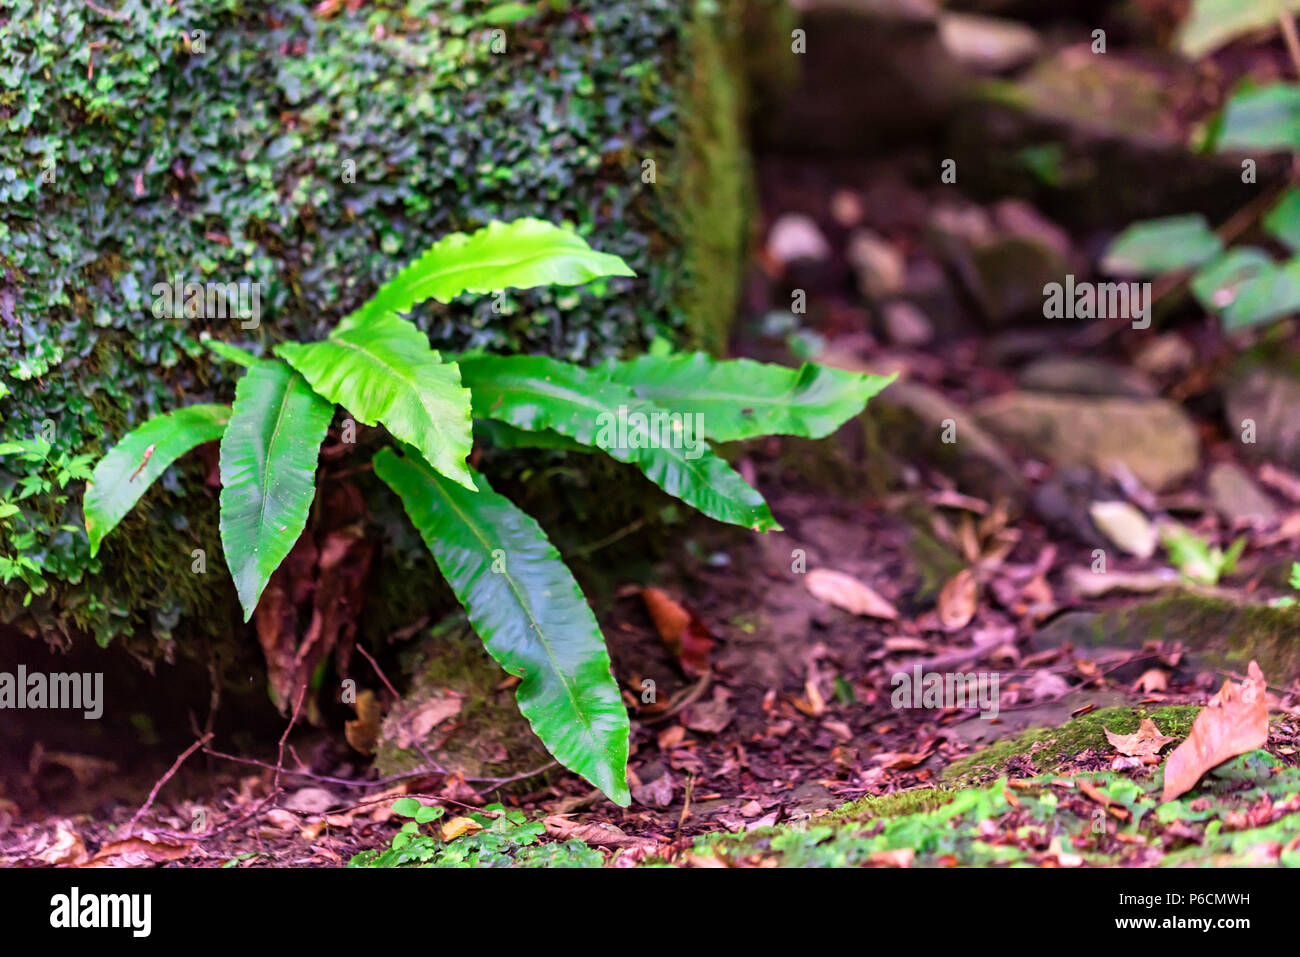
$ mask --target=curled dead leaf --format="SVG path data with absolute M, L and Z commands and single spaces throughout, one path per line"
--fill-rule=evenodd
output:
M 676 658 L 687 675 L 697 677 L 710 671 L 709 655 L 715 643 L 712 635 L 700 619 L 661 589 L 648 587 L 641 590 L 641 597 L 665 645 Z
M 1116 734 L 1102 727 L 1107 738 L 1120 754 L 1135 757 L 1155 756 L 1167 744 L 1177 739 L 1162 734 L 1152 719 L 1143 718 L 1137 731 L 1126 735 Z
M 441 829 L 443 840 L 449 842 L 464 834 L 482 829 L 482 825 L 471 818 L 462 816 L 453 818 L 443 823 Z
M 873 590 L 855 578 L 841 572 L 827 569 L 814 569 L 805 575 L 805 586 L 814 597 L 856 615 L 896 621 L 900 614 L 892 605 Z
M 956 630 L 962 628 L 972 620 L 977 609 L 978 597 L 978 583 L 973 570 L 964 568 L 945 584 L 941 590 L 937 602 L 937 612 L 940 623 L 947 630 Z
M 1268 725 L 1265 679 L 1257 663 L 1251 660 L 1245 680 L 1240 684 L 1227 680 L 1218 692 L 1199 713 L 1186 740 L 1171 753 L 1165 764 L 1162 800 L 1168 801 L 1190 790 L 1205 772 L 1234 757 L 1262 747 L 1267 743 Z

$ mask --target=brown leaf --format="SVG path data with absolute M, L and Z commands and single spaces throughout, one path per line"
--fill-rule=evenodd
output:
M 35 859 L 49 866 L 80 866 L 88 857 L 84 843 L 79 835 L 62 824 L 57 824 L 55 838 L 50 846 L 34 855 Z
M 444 841 L 451 841 L 464 834 L 482 829 L 482 825 L 471 818 L 462 816 L 450 819 L 441 825 L 441 832 Z
M 718 734 L 729 725 L 736 712 L 727 704 L 729 694 L 724 688 L 715 687 L 712 700 L 708 702 L 697 702 L 689 706 L 683 711 L 681 720 L 683 725 L 692 730 L 703 733 Z
M 903 849 L 876 851 L 871 854 L 868 860 L 869 865 L 906 868 L 911 867 L 915 854 L 914 849 L 908 848 Z
M 963 627 L 971 621 L 977 609 L 978 595 L 978 583 L 972 569 L 963 569 L 945 584 L 939 594 L 937 604 L 937 614 L 940 622 L 946 630 L 955 630 Z
M 654 587 L 648 587 L 641 590 L 641 597 L 665 645 L 678 660 L 684 672 L 689 676 L 698 677 L 710 671 L 709 655 L 715 644 L 713 637 L 700 619 L 662 590 Z
M 371 689 L 364 689 L 357 696 L 355 707 L 357 719 L 345 721 L 345 735 L 350 747 L 363 754 L 372 754 L 375 749 L 381 724 L 382 708 L 378 698 Z
M 1126 735 L 1116 734 L 1103 727 L 1107 739 L 1122 755 L 1139 757 L 1154 756 L 1167 744 L 1176 739 L 1162 734 L 1151 718 L 1143 718 L 1137 731 Z
M 844 573 L 828 569 L 815 569 L 806 573 L 805 580 L 806 589 L 816 598 L 856 615 L 891 620 L 895 620 L 900 616 L 896 608 L 873 590 L 855 578 Z
M 189 855 L 193 845 L 186 843 L 157 843 L 138 837 L 133 837 L 104 845 L 83 867 L 138 867 L 183 859 Z
M 1254 660 L 1249 665 L 1247 678 L 1239 685 L 1228 680 L 1197 716 L 1189 736 L 1166 760 L 1162 801 L 1168 801 L 1191 789 L 1205 772 L 1236 756 L 1263 747 L 1269 738 L 1264 676 Z
M 658 847 L 657 843 L 648 839 L 629 835 L 613 824 L 598 821 L 586 822 L 578 822 L 559 815 L 552 815 L 542 819 L 547 835 L 557 840 L 578 839 L 592 845 L 611 848 Z

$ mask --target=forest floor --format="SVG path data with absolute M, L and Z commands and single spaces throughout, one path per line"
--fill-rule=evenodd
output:
M 775 438 L 729 450 L 740 471 L 763 493 L 784 530 L 760 536 L 698 522 L 685 526 L 652 583 L 627 581 L 599 617 L 633 718 L 630 808 L 618 809 L 578 777 L 550 772 L 487 784 L 444 773 L 380 781 L 338 733 L 298 727 L 268 754 L 189 754 L 133 763 L 129 775 L 102 758 L 36 749 L 25 772 L 35 808 L 0 795 L 0 865 L 337 866 L 388 847 L 402 825 L 402 797 L 440 808 L 442 816 L 382 863 L 699 866 L 1036 864 L 1042 866 L 1300 863 L 1300 615 L 1289 580 L 1300 540 L 1300 390 L 1278 360 L 1296 337 L 1290 320 L 1251 341 L 1227 341 L 1215 320 L 1166 287 L 1150 329 L 1124 321 L 1044 319 L 1043 276 L 1089 275 L 1107 231 L 1053 221 L 1024 199 L 974 198 L 930 175 L 938 157 L 905 151 L 875 160 L 832 162 L 769 153 L 759 163 L 764 243 L 752 269 L 734 352 L 775 362 L 809 359 L 849 369 L 901 373 L 860 418 L 823 442 Z M 1262 747 L 1220 740 L 1231 759 L 1164 802 L 1165 763 L 1224 684 L 1263 690 L 1268 734 Z M 899 702 L 894 691 L 927 674 L 997 678 L 996 692 L 983 702 Z M 1202 734 L 1250 740 L 1231 715 Z
M 185 770 L 132 825 L 133 814 L 161 774 L 154 766 L 127 780 L 70 755 L 49 756 L 99 796 L 96 812 L 10 820 L 0 842 L 5 863 L 335 866 L 387 845 L 401 822 L 392 801 L 413 794 L 446 810 L 428 833 L 449 837 L 417 848 L 438 863 L 681 863 L 704 866 L 865 863 L 884 865 L 1031 862 L 1055 867 L 1099 863 L 1300 863 L 1300 703 L 1293 613 L 1286 581 L 1300 529 L 1300 478 L 1275 465 L 1250 461 L 1212 410 L 1225 348 L 1208 330 L 1154 332 L 1128 356 L 1129 337 L 1078 353 L 1068 326 L 1034 331 L 1031 351 L 1052 360 L 1008 361 L 1022 332 L 949 337 L 919 325 L 901 345 L 858 296 L 854 268 L 830 244 L 795 280 L 819 306 L 802 329 L 751 326 L 743 350 L 765 358 L 792 345 L 841 366 L 905 370 L 907 394 L 873 399 L 865 416 L 825 443 L 772 439 L 737 451 L 737 465 L 764 493 L 785 530 L 761 537 L 705 524 L 690 525 L 651 592 L 629 583 L 602 617 L 617 675 L 633 708 L 632 807 L 619 810 L 574 776 L 560 776 L 534 791 L 478 792 L 462 780 L 431 776 L 373 786 L 337 738 L 306 731 L 283 756 L 285 770 L 218 762 Z M 1159 801 L 1160 766 L 1224 680 L 1242 680 L 1253 657 L 1264 669 L 1271 722 L 1266 748 L 1230 763 L 1174 802 Z M 1104 442 L 1105 453 L 1078 447 L 1072 462 L 988 428 L 976 410 L 993 396 L 1046 396 L 1068 403 L 1071 420 L 1107 419 L 1086 441 Z M 1115 404 L 1173 411 L 1195 437 L 1192 455 L 1159 493 L 1135 476 L 1154 473 L 1145 439 L 1110 440 L 1133 421 L 1114 412 Z M 996 694 L 981 707 L 895 706 L 896 677 L 924 673 L 998 676 Z M 1212 550 L 1244 537 L 1241 560 L 1213 581 L 1188 556 L 1151 543 L 1147 523 L 1176 520 Z M 872 201 L 850 203 L 852 188 L 833 183 L 777 196 L 776 231 L 804 194 L 822 197 L 800 229 L 826 216 L 827 199 L 868 219 Z M 771 257 L 756 271 L 752 296 L 778 315 L 791 279 L 787 268 Z M 1169 741 L 1149 756 L 1124 754 L 1106 734 L 1132 735 L 1146 716 Z M 1093 516 L 1095 502 L 1126 502 L 1138 517 L 1104 530 Z M 930 460 L 945 453 L 947 419 L 956 423 L 955 459 Z M 904 412 L 906 447 L 891 446 L 889 433 Z M 891 216 L 908 187 L 893 183 Z M 1153 350 L 1174 357 L 1167 366 L 1152 365 Z M 785 168 L 776 181 L 801 182 Z

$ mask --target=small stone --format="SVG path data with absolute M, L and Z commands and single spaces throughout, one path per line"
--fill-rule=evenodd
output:
M 1094 502 L 1089 513 L 1096 527 L 1121 549 L 1127 553 L 1143 559 L 1150 558 L 1155 551 L 1158 541 L 1157 530 L 1141 511 L 1131 504 L 1123 501 Z
M 856 272 L 859 290 L 868 299 L 880 299 L 900 294 L 904 289 L 906 278 L 906 262 L 904 256 L 895 246 L 876 234 L 865 230 L 861 230 L 854 233 L 850 239 L 846 253 L 846 259 Z
M 1199 442 L 1196 429 L 1181 407 L 1167 400 L 1108 397 L 1059 396 L 1041 392 L 1013 391 L 981 402 L 973 409 L 980 424 L 994 433 L 1060 465 L 1086 465 L 1106 474 L 1117 464 L 1125 466 L 1145 487 L 1158 491 L 1170 488 L 1189 476 L 1198 466 Z
M 1041 48 L 1040 40 L 1033 30 L 1016 22 L 972 14 L 946 13 L 939 18 L 939 35 L 944 47 L 957 62 L 971 70 L 990 73 L 1000 73 L 1022 66 L 1036 58 Z
M 934 338 L 934 328 L 928 317 L 916 306 L 906 301 L 899 300 L 888 303 L 883 308 L 882 315 L 885 334 L 891 343 L 905 347 L 917 347 L 929 343 Z
M 783 215 L 774 222 L 768 234 L 767 252 L 772 259 L 783 265 L 799 261 L 825 261 L 831 253 L 829 245 L 814 220 L 806 215 L 792 213 Z
M 1233 522 L 1267 521 L 1276 517 L 1278 512 L 1273 502 L 1259 487 L 1245 470 L 1235 464 L 1226 462 L 1217 464 L 1212 468 L 1207 479 L 1207 487 L 1214 506 L 1224 517 Z
M 1151 398 L 1157 395 L 1157 388 L 1146 376 L 1130 368 L 1095 359 L 1068 357 L 1049 357 L 1033 361 L 1022 369 L 1016 378 L 1022 388 L 1047 392 L 1098 395 L 1124 396 L 1134 398 Z

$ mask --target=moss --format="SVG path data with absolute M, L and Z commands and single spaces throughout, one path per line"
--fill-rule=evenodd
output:
M 432 697 L 451 693 L 461 697 L 460 711 L 434 727 L 422 743 L 440 764 L 471 777 L 506 776 L 547 763 L 550 757 L 517 709 L 512 688 L 499 688 L 506 674 L 496 665 L 462 617 L 456 616 L 429 630 L 405 658 L 404 669 L 413 676 L 410 690 L 385 719 L 375 763 L 381 775 L 399 773 L 421 766 L 425 759 L 413 748 L 402 749 L 396 744 L 398 728 Z M 540 776 L 514 783 L 517 790 L 531 790 L 547 778 Z
M 1193 650 L 1200 661 L 1210 666 L 1243 671 L 1251 659 L 1256 660 L 1270 680 L 1281 685 L 1300 674 L 1300 607 L 1277 608 L 1259 604 L 1241 604 L 1225 599 L 1183 592 L 1097 615 L 1088 627 L 1074 629 L 1069 637 L 1077 644 L 1112 645 L 1140 648 L 1146 641 L 1177 640 Z
M 876 819 L 928 812 L 935 810 L 952 801 L 956 791 L 947 787 L 933 788 L 917 788 L 885 795 L 868 795 L 818 817 L 818 823 L 849 822 L 869 822 Z
M 713 4 L 696 3 L 696 15 L 687 32 L 683 99 L 691 106 L 683 121 L 683 155 L 679 158 L 682 181 L 678 204 L 686 251 L 684 266 L 687 278 L 683 307 L 687 318 L 686 332 L 690 344 L 718 354 L 725 349 L 728 331 L 736 309 L 747 245 L 750 215 L 755 203 L 752 176 L 743 140 L 742 23 L 731 16 L 713 15 L 704 11 Z M 726 12 L 731 15 L 739 4 L 730 3 Z
M 1006 771 L 1013 758 L 1026 757 L 1038 772 L 1048 772 L 1056 769 L 1087 749 L 1102 752 L 1112 748 L 1105 734 L 1105 729 L 1120 734 L 1135 733 L 1142 718 L 1151 718 L 1164 735 L 1180 739 L 1187 735 L 1200 707 L 1187 705 L 1152 708 L 1104 708 L 1076 718 L 1062 726 L 1031 728 L 1014 737 L 1004 739 L 949 765 L 942 774 L 942 780 L 951 785 L 965 785 L 993 778 Z

